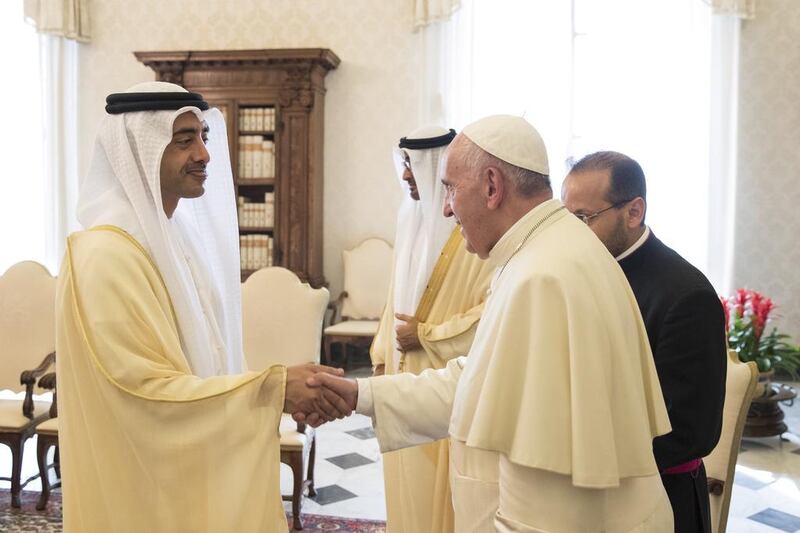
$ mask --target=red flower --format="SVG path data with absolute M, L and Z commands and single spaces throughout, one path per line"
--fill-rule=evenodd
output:
M 775 306 L 770 298 L 764 298 L 760 295 L 761 299 L 753 301 L 754 329 L 757 341 L 761 336 L 765 326 L 769 317 L 770 312 L 774 309 Z
M 795 346 L 786 340 L 790 336 L 779 333 L 775 327 L 768 336 L 762 340 L 771 319 L 771 315 L 777 307 L 770 298 L 756 291 L 739 288 L 734 295 L 720 298 L 725 315 L 728 342 L 731 349 L 736 351 L 741 361 L 748 362 L 754 361 L 762 373 L 774 368 L 787 371 L 793 376 L 800 376 L 800 346 Z
M 728 298 L 720 295 L 720 299 L 722 306 L 724 314 L 725 326 L 726 334 L 730 329 L 730 313 L 728 301 Z
M 749 296 L 749 292 L 745 289 L 738 289 L 735 298 L 734 296 L 735 314 L 735 318 L 742 318 L 744 315 L 745 307 Z
M 762 294 L 756 291 L 749 291 L 749 300 L 751 313 L 756 313 L 758 309 L 759 309 L 764 298 Z

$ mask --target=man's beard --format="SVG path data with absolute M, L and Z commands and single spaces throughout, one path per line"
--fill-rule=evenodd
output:
M 625 222 L 623 217 L 617 217 L 613 230 L 610 235 L 607 247 L 612 256 L 616 257 L 620 255 L 629 247 L 627 241 L 625 227 Z

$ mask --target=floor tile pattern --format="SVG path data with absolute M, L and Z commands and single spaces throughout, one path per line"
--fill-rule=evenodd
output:
M 791 533 L 800 530 L 800 517 L 770 508 L 768 508 L 749 517 L 749 519 L 786 532 Z
M 800 532 L 800 403 L 783 407 L 790 430 L 781 438 L 743 439 L 737 465 L 727 532 L 739 533 Z M 318 447 L 316 469 L 317 497 L 304 499 L 303 512 L 312 514 L 378 520 L 385 520 L 385 512 L 382 460 L 369 417 L 355 415 L 323 426 L 317 430 Z M 27 443 L 23 468 L 23 478 L 36 473 L 35 443 L 33 439 Z M 285 495 L 291 492 L 291 472 L 285 465 L 281 465 L 281 486 Z M 0 445 L 0 472 L 10 472 L 10 452 Z M 27 490 L 39 491 L 39 481 L 33 481 L 28 485 Z M 354 372 L 360 376 L 368 375 L 368 370 L 358 369 Z M 0 482 L 0 487 L 8 488 L 8 482 Z M 290 511 L 290 504 L 286 501 L 286 508 Z

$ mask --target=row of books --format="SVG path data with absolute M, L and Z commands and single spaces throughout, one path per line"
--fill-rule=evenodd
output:
M 267 235 L 242 235 L 240 238 L 240 246 L 241 270 L 255 270 L 272 266 L 273 264 L 273 239 Z
M 266 107 L 264 108 L 241 108 L 239 111 L 239 131 L 275 131 L 275 108 Z
M 264 202 L 251 202 L 249 198 L 238 196 L 237 201 L 239 226 L 244 228 L 253 227 L 273 227 L 275 219 L 274 192 L 267 192 L 264 196 Z
M 275 178 L 275 153 L 274 142 L 257 135 L 247 135 L 239 137 L 239 158 L 238 179 Z

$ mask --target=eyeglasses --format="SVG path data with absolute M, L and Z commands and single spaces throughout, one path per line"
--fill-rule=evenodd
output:
M 619 208 L 633 200 L 635 198 L 624 200 L 613 204 L 608 207 L 590 214 L 572 213 L 583 222 L 588 225 L 592 222 L 591 221 L 603 213 L 612 209 Z
M 400 152 L 402 160 L 403 167 L 408 170 L 411 171 L 411 167 L 410 156 L 405 150 L 401 150 Z

